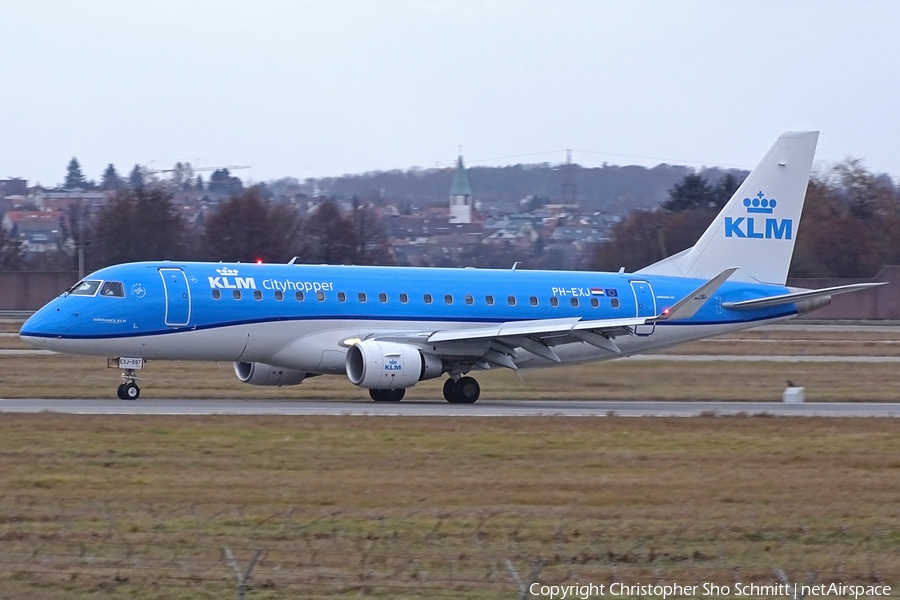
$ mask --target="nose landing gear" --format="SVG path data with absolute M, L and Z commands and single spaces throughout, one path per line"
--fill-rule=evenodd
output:
M 134 369 L 126 369 L 122 375 L 123 383 L 118 386 L 117 391 L 118 398 L 122 400 L 137 400 L 140 395 L 140 389 L 136 382 L 141 379 L 136 377 Z
M 450 403 L 471 404 L 476 402 L 480 395 L 480 387 L 477 381 L 471 377 L 467 376 L 456 379 L 451 378 L 446 381 L 443 387 L 443 394 L 445 399 Z

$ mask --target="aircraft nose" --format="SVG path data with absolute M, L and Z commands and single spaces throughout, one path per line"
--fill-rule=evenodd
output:
M 39 310 L 26 320 L 20 329 L 19 334 L 21 339 L 33 346 L 40 348 L 46 348 L 47 341 L 63 334 L 62 321 L 58 307 L 48 305 Z

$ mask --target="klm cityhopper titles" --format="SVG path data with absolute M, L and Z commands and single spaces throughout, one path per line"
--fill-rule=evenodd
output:
M 451 403 L 473 403 L 479 398 L 480 386 L 470 373 L 495 368 L 518 369 L 610 360 L 792 317 L 828 303 L 831 296 L 878 284 L 861 284 L 821 290 L 790 289 L 785 284 L 818 136 L 817 132 L 784 133 L 693 247 L 634 273 L 619 273 L 213 263 L 144 262 L 114 266 L 97 271 L 35 313 L 22 327 L 20 336 L 34 347 L 67 353 L 107 357 L 110 365 L 123 369 L 119 398 L 138 399 L 137 372 L 147 360 L 233 361 L 235 373 L 243 383 L 266 386 L 295 385 L 316 374 L 343 376 L 356 386 L 367 388 L 374 401 L 400 401 L 406 389 L 423 380 L 447 376 L 442 395 Z

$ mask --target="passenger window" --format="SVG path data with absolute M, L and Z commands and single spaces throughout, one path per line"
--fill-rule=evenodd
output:
M 104 283 L 100 289 L 100 295 L 108 297 L 124 297 L 124 288 L 122 282 L 108 281 Z
M 452 295 L 448 294 L 447 293 L 444 297 L 445 303 L 449 305 L 450 305 L 453 303 L 453 299 Z
M 406 303 L 407 303 L 409 299 L 407 294 L 405 293 L 401 293 L 399 296 L 400 302 L 405 304 Z
M 471 305 L 474 303 L 474 299 L 473 296 L 469 295 L 466 295 L 465 298 L 465 302 L 467 305 Z
M 75 285 L 69 290 L 68 294 L 82 296 L 94 296 L 97 292 L 100 286 L 101 282 L 100 280 L 84 280 Z
M 325 300 L 325 296 L 324 292 L 320 292 L 322 291 L 316 293 L 316 297 L 318 301 L 322 302 Z
M 432 295 L 430 294 L 425 294 L 424 296 L 424 300 L 426 304 L 431 304 L 433 300 Z
M 611 307 L 614 308 L 619 308 L 619 300 L 616 298 L 612 298 L 610 301 Z
M 572 306 L 577 308 L 579 305 L 579 299 L 574 297 L 570 299 L 570 302 Z
M 386 293 L 379 293 L 379 301 L 382 303 L 386 303 L 387 301 L 387 297 Z
M 559 305 L 559 301 L 557 297 L 552 297 L 551 296 L 550 301 L 551 306 L 556 307 Z
M 345 302 L 346 300 L 346 294 L 343 292 L 339 292 L 337 295 L 338 301 L 341 302 Z
M 515 296 L 508 296 L 508 304 L 511 306 L 515 306 L 516 304 L 516 300 Z
M 485 297 L 485 301 L 487 305 L 493 305 L 494 303 L 494 299 L 492 295 L 488 295 Z
M 590 302 L 592 307 L 596 308 L 599 307 L 599 299 L 595 297 L 592 297 Z
M 274 295 L 276 300 L 278 301 L 282 301 L 284 297 L 284 295 L 282 291 L 275 291 Z
M 254 298 L 257 300 L 262 300 L 262 292 L 258 290 L 255 290 L 254 293 Z
M 221 292 L 217 289 L 213 289 L 212 292 L 212 297 L 217 300 L 220 299 L 221 295 Z
M 531 297 L 530 298 L 530 304 L 533 306 L 538 306 L 538 301 L 537 297 L 533 296 Z
M 304 293 L 301 291 L 297 291 L 295 295 L 297 301 L 304 301 Z
M 367 302 L 367 297 L 366 293 L 362 292 L 361 292 L 359 293 L 358 294 L 358 299 L 360 303 L 363 303 Z
M 233 290 L 233 298 L 237 300 L 240 300 L 242 296 L 242 295 L 240 290 Z

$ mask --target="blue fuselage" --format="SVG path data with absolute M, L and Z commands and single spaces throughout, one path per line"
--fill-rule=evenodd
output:
M 576 317 L 586 320 L 655 316 L 702 284 L 703 280 L 618 273 L 217 263 L 144 262 L 120 265 L 99 270 L 34 314 L 22 327 L 21 336 L 38 347 L 78 354 L 173 359 L 260 361 L 320 373 L 342 373 L 346 338 L 388 331 L 409 332 L 478 327 L 485 324 Z M 725 310 L 721 304 L 787 293 L 785 287 L 726 281 L 691 319 L 638 327 L 632 340 L 622 345 L 627 355 L 796 315 L 794 305 L 749 311 Z M 611 358 L 582 343 L 560 354 L 565 363 Z M 534 357 L 527 366 L 545 366 Z

